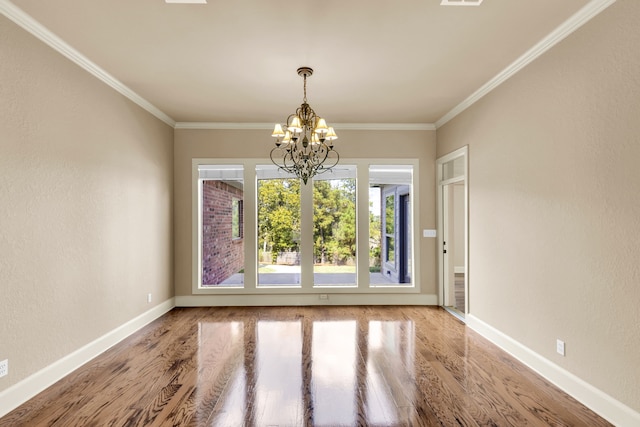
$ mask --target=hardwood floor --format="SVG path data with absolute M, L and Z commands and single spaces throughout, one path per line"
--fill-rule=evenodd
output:
M 79 369 L 1 419 L 0 426 L 378 426 L 604 426 L 608 423 L 465 326 L 443 310 L 433 307 L 327 307 L 247 308 L 186 308 L 173 310 Z
M 464 273 L 455 273 L 454 280 L 454 287 L 455 301 L 456 305 L 455 308 L 462 313 L 465 313 L 465 277 Z

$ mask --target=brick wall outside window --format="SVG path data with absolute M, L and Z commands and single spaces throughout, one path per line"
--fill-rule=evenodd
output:
M 244 268 L 244 245 L 242 239 L 233 239 L 232 232 L 233 199 L 243 200 L 243 191 L 222 181 L 214 180 L 203 181 L 202 226 L 202 285 L 214 285 L 219 284 L 232 275 Z M 241 231 L 240 236 L 244 235 Z

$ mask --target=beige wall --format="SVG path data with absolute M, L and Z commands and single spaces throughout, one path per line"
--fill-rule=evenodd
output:
M 174 162 L 175 214 L 175 276 L 176 296 L 191 295 L 192 273 L 192 228 L 191 171 L 193 158 L 266 158 L 268 162 L 268 155 L 273 143 L 269 130 L 179 130 L 175 132 Z M 337 142 L 336 147 L 342 159 L 355 158 L 414 158 L 419 159 L 420 189 L 420 216 L 416 226 L 422 228 L 435 228 L 435 131 L 356 131 L 338 130 L 340 138 Z M 422 239 L 417 243 L 421 245 L 421 267 L 422 287 L 421 292 L 425 294 L 436 294 L 437 290 L 435 239 Z
M 640 188 L 640 1 L 620 0 L 448 124 L 437 130 L 438 157 L 468 143 L 469 147 L 470 241 L 470 313 L 639 412 L 640 406 Z M 556 338 L 566 341 L 566 358 L 555 353 Z
M 619 0 L 613 6 L 438 131 L 437 156 L 469 144 L 470 236 L 470 313 L 640 412 L 640 310 L 640 245 L 640 167 L 640 60 L 639 1 Z M 180 130 L 173 130 L 0 16 L 0 317 L 0 359 L 10 359 L 10 376 L 0 379 L 0 392 L 149 309 L 146 293 L 154 295 L 154 304 L 176 295 L 191 295 L 191 159 L 197 157 L 221 158 L 266 157 L 272 142 L 268 131 Z M 420 229 L 435 228 L 435 131 L 341 131 L 338 148 L 343 158 L 418 158 L 420 163 Z M 423 294 L 437 293 L 435 239 L 420 238 Z M 567 357 L 555 354 L 555 338 L 566 340 Z
M 155 305 L 172 297 L 172 158 L 173 130 L 0 15 L 0 360 L 9 358 L 10 374 L 0 380 L 0 391 L 5 389 L 139 315 Z M 153 293 L 154 304 L 147 304 L 146 294 Z

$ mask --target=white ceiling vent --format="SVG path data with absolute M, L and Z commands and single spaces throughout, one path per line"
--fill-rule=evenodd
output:
M 441 1 L 440 5 L 445 6 L 479 6 L 482 2 L 484 0 L 441 0 Z

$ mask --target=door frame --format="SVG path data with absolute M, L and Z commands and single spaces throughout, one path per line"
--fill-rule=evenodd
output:
M 470 312 L 469 289 L 469 246 L 468 195 L 469 180 L 468 171 L 468 146 L 465 146 L 441 157 L 436 160 L 437 186 L 437 232 L 438 276 L 438 305 L 444 307 L 444 297 L 446 272 L 444 266 L 445 259 L 443 251 L 444 247 L 444 211 L 445 207 L 443 186 L 460 182 L 464 182 L 464 246 L 465 274 L 464 279 L 465 301 L 465 311 L 463 317 Z M 443 164 L 460 157 L 463 157 L 463 175 L 445 180 L 443 178 Z

